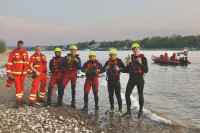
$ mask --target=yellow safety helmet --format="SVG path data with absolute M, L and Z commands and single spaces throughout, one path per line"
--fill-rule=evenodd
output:
M 95 51 L 94 53 L 93 51 L 89 53 L 89 56 L 96 56 Z
M 61 52 L 61 49 L 59 48 L 55 48 L 54 52 Z
M 77 50 L 77 46 L 75 45 L 71 45 L 70 48 L 70 50 L 74 49 Z
M 117 56 L 117 51 L 114 49 L 113 49 L 109 51 L 109 54 L 116 54 Z
M 140 45 L 137 43 L 132 44 L 132 48 L 131 46 L 132 49 L 136 47 L 139 47 L 140 49 Z

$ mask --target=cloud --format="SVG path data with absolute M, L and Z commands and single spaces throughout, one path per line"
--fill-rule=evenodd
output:
M 10 39 L 10 40 L 22 38 L 38 39 L 42 37 L 46 38 L 54 36 L 61 36 L 66 35 L 66 36 L 70 33 L 69 28 L 65 27 L 67 26 L 55 25 L 50 25 L 36 24 L 29 21 L 29 20 L 18 17 L 11 18 L 11 17 L 0 16 L 0 35 L 1 39 Z

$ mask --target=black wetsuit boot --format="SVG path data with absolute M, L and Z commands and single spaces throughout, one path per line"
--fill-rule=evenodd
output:
M 56 105 L 55 106 L 55 107 L 62 106 L 62 101 L 64 93 L 64 88 L 66 87 L 62 86 L 58 89 L 58 100 Z
M 94 93 L 94 97 L 95 105 L 95 109 L 98 110 L 99 108 L 98 103 L 99 99 L 98 95 L 98 91 Z
M 76 90 L 75 89 L 76 85 L 72 85 L 71 88 L 72 94 L 72 98 L 71 105 L 72 107 L 76 107 L 75 100 L 75 96 Z

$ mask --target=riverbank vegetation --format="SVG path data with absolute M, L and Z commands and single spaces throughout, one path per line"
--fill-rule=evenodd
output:
M 4 40 L 0 40 L 0 53 L 4 53 L 6 50 L 6 45 Z
M 144 49 L 183 49 L 184 47 L 188 47 L 192 49 L 196 49 L 200 48 L 200 35 L 195 35 L 197 36 L 192 35 L 188 36 L 174 35 L 171 36 L 163 37 L 160 36 L 148 37 L 141 40 L 128 40 L 130 39 L 124 40 L 106 41 L 100 42 L 96 42 L 95 40 L 83 42 L 79 42 L 75 44 L 56 44 L 52 46 L 42 46 L 43 50 L 53 50 L 56 48 L 54 47 L 59 47 L 63 49 L 64 50 L 69 50 L 70 45 L 77 45 L 79 50 L 83 50 L 87 49 L 94 50 L 108 50 L 112 48 L 116 48 L 119 50 L 123 50 L 130 49 L 132 44 L 136 42 L 139 43 L 143 50 Z M 27 50 L 34 50 L 34 47 L 23 47 Z

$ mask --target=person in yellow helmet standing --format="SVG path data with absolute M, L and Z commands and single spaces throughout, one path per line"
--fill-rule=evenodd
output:
M 51 106 L 51 99 L 54 85 L 57 84 L 58 86 L 58 92 L 60 92 L 60 89 L 61 85 L 64 72 L 64 67 L 63 69 L 62 63 L 63 57 L 61 57 L 61 49 L 59 48 L 55 48 L 54 53 L 55 51 L 55 57 L 52 58 L 49 63 L 49 69 L 51 72 L 52 73 L 51 78 L 49 83 L 48 92 L 47 102 L 43 105 L 46 106 Z
M 108 89 L 110 105 L 110 109 L 105 113 L 113 113 L 115 112 L 114 107 L 114 92 L 117 98 L 119 110 L 117 113 L 117 116 L 121 116 L 122 114 L 122 106 L 121 91 L 120 78 L 120 74 L 121 72 L 125 72 L 125 66 L 121 59 L 117 58 L 117 51 L 115 49 L 111 49 L 109 53 L 110 58 L 109 59 L 105 64 L 103 68 L 103 71 L 106 71 L 108 84 Z
M 76 54 L 77 52 L 77 47 L 76 45 L 72 45 L 71 47 L 70 45 L 70 53 L 66 56 L 63 58 L 62 65 L 65 70 L 64 76 L 62 81 L 60 91 L 58 93 L 58 102 L 56 106 L 60 106 L 62 105 L 62 101 L 64 93 L 64 90 L 69 81 L 70 79 L 71 81 L 71 91 L 72 97 L 71 106 L 74 107 L 75 107 L 75 98 L 76 88 L 75 90 L 76 86 L 77 75 L 76 71 L 81 69 L 81 59 L 80 59 L 78 54 Z
M 84 87 L 84 104 L 85 104 L 82 110 L 87 111 L 88 109 L 88 97 L 90 89 L 92 86 L 94 96 L 95 104 L 95 109 L 97 110 L 99 109 L 98 102 L 99 98 L 98 97 L 98 74 L 102 72 L 102 64 L 100 63 L 99 62 L 96 58 L 96 56 L 95 52 L 90 52 L 89 55 L 89 60 L 85 63 L 84 64 L 82 68 L 81 67 L 81 71 L 85 72 L 86 74 L 86 79 Z
M 131 101 L 130 96 L 135 85 L 137 85 L 137 87 L 139 98 L 139 103 L 140 107 L 138 115 L 138 118 L 140 118 L 142 114 L 143 107 L 144 101 L 143 93 L 144 85 L 144 80 L 143 75 L 148 72 L 148 66 L 146 57 L 144 57 L 144 54 L 140 54 L 139 51 L 140 51 L 140 47 L 138 43 L 134 43 L 132 46 L 132 50 L 134 54 L 131 55 L 131 58 L 128 59 L 126 65 L 126 71 L 128 71 L 129 75 L 130 76 L 127 84 L 125 96 L 126 98 L 127 111 L 124 115 L 124 116 L 128 116 L 131 115 Z

